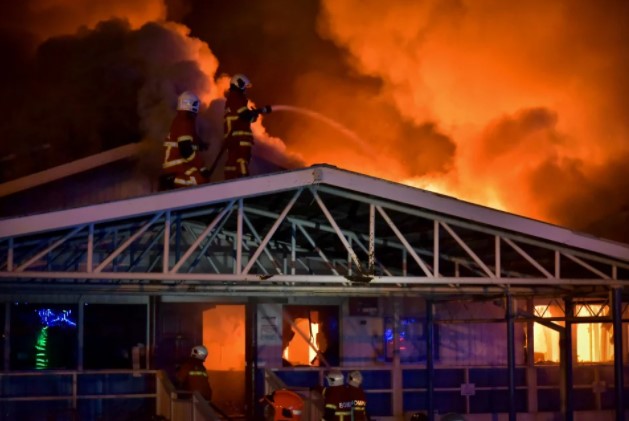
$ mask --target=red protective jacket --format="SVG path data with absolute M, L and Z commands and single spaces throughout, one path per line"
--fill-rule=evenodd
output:
M 210 401 L 212 396 L 212 390 L 209 381 L 206 369 L 202 361 L 192 357 L 188 357 L 177 370 L 176 375 L 176 379 L 179 387 L 190 392 L 198 391 L 206 400 Z
M 224 123 L 224 133 L 227 150 L 227 159 L 224 171 L 225 179 L 230 179 L 249 176 L 249 166 L 254 140 L 251 128 L 251 124 L 254 119 L 253 114 L 247 112 L 248 108 L 248 99 L 245 92 L 233 86 L 232 85 L 227 93 L 225 106 Z
M 347 385 L 350 392 L 347 394 L 351 397 L 352 401 L 353 421 L 367 421 L 368 419 L 366 412 L 366 407 L 367 403 L 365 391 L 361 387 L 357 387 L 349 385 Z
M 170 131 L 168 136 L 164 142 L 164 160 L 162 166 L 162 177 L 166 176 L 170 176 L 174 177 L 174 187 L 181 187 L 197 185 L 209 182 L 209 176 L 203 162 L 199 152 L 201 141 L 196 131 L 196 113 L 179 109 L 171 125 Z
M 324 405 L 324 421 L 351 421 L 352 417 L 353 398 L 353 392 L 348 385 L 343 385 L 339 386 L 326 387 L 323 391 Z

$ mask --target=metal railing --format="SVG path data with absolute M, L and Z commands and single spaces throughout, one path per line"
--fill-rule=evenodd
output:
M 92 370 L 88 371 L 48 370 L 46 371 L 24 371 L 0 372 L 0 421 L 31 417 L 44 419 L 59 416 L 63 419 L 84 419 L 89 418 L 114 419 L 119 416 L 129 414 L 149 414 L 154 412 L 155 388 L 155 370 Z
M 264 394 L 270 394 L 277 389 L 286 389 L 297 393 L 304 399 L 304 407 L 301 419 L 303 421 L 318 421 L 322 419 L 323 413 L 323 398 L 321 394 L 312 388 L 288 386 L 279 378 L 275 372 L 265 368 L 264 373 L 265 386 Z
M 434 369 L 434 378 L 439 380 L 433 385 L 434 413 L 456 412 L 470 416 L 480 416 L 491 414 L 508 413 L 508 401 L 502 398 L 508 394 L 507 368 L 503 366 L 441 366 Z M 424 411 L 425 399 L 428 389 L 425 378 L 427 374 L 425 364 L 406 364 L 401 369 L 398 388 L 394 380 L 394 366 L 333 367 L 345 372 L 358 368 L 367 380 L 363 385 L 369 403 L 368 408 L 378 412 L 377 416 L 387 417 Z M 561 381 L 559 365 L 516 366 L 515 390 L 517 397 L 518 413 L 536 413 L 561 414 Z M 609 396 L 613 391 L 613 366 L 602 364 L 575 366 L 575 376 L 572 389 L 582 399 L 573 409 L 574 413 L 586 412 L 595 413 L 605 420 L 613 409 Z M 288 389 L 293 390 L 295 385 L 304 386 L 306 380 L 318 379 L 318 384 L 323 385 L 324 375 L 331 368 L 325 367 L 284 367 L 267 369 L 265 375 L 267 389 L 280 385 L 285 386 L 284 374 L 289 374 Z M 395 408 L 396 394 L 399 399 L 400 406 Z M 629 387 L 629 381 L 625 381 L 625 392 Z M 368 377 L 372 380 L 376 377 L 379 381 L 370 383 Z
M 28 371 L 0 372 L 0 421 L 20 419 L 60 419 L 67 420 L 90 419 L 117 420 L 136 415 L 140 419 L 150 419 L 154 415 L 160 416 L 170 421 L 216 421 L 229 419 L 222 416 L 204 399 L 197 392 L 193 393 L 177 390 L 165 372 L 161 370 L 101 370 L 79 371 L 51 370 L 49 371 Z
M 156 389 L 156 415 L 161 416 L 171 421 L 218 421 L 226 419 L 218 415 L 211 405 L 197 392 L 184 392 L 176 389 L 164 371 L 158 371 L 156 376 L 157 380 Z

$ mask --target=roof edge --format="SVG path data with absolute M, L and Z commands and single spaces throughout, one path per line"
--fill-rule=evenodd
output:
M 437 213 L 541 239 L 574 248 L 588 250 L 625 261 L 629 261 L 629 245 L 599 238 L 563 227 L 463 201 L 452 197 L 342 169 L 326 164 L 317 164 L 310 167 L 213 183 L 196 187 L 157 193 L 145 196 L 40 214 L 9 218 L 0 220 L 0 237 L 18 236 L 91 223 L 141 215 L 172 209 L 181 209 L 198 205 L 216 203 L 320 184 L 344 189 L 394 202 L 425 209 Z

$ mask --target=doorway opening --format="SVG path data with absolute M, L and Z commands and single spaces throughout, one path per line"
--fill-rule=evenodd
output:
M 245 305 L 216 305 L 215 307 L 203 311 L 203 333 L 202 340 L 208 351 L 208 357 L 204 364 L 207 369 L 213 393 L 212 402 L 228 415 L 236 417 L 240 416 L 244 413 L 245 401 Z

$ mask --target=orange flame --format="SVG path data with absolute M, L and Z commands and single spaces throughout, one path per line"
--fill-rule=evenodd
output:
M 314 115 L 295 115 L 284 139 L 268 134 L 260 118 L 253 131 L 261 143 L 289 162 L 323 163 L 411 185 L 542 220 L 583 227 L 625 206 L 627 142 L 629 127 L 625 114 L 629 106 L 626 77 L 629 67 L 626 51 L 626 5 L 602 8 L 586 0 L 506 2 L 500 0 L 395 2 L 321 0 L 318 33 L 341 47 L 358 78 L 313 72 L 301 75 L 295 84 L 293 103 L 315 111 L 348 129 L 333 127 Z M 219 63 L 206 42 L 191 37 L 188 27 L 165 20 L 166 6 L 161 0 L 127 2 L 120 0 L 32 0 L 34 18 L 26 24 L 31 31 L 46 36 L 75 33 L 81 27 L 93 28 L 99 21 L 123 16 L 134 29 L 148 22 L 157 22 L 180 36 L 185 58 L 196 61 L 208 81 L 199 94 L 206 104 L 222 96 L 228 79 L 216 75 Z

